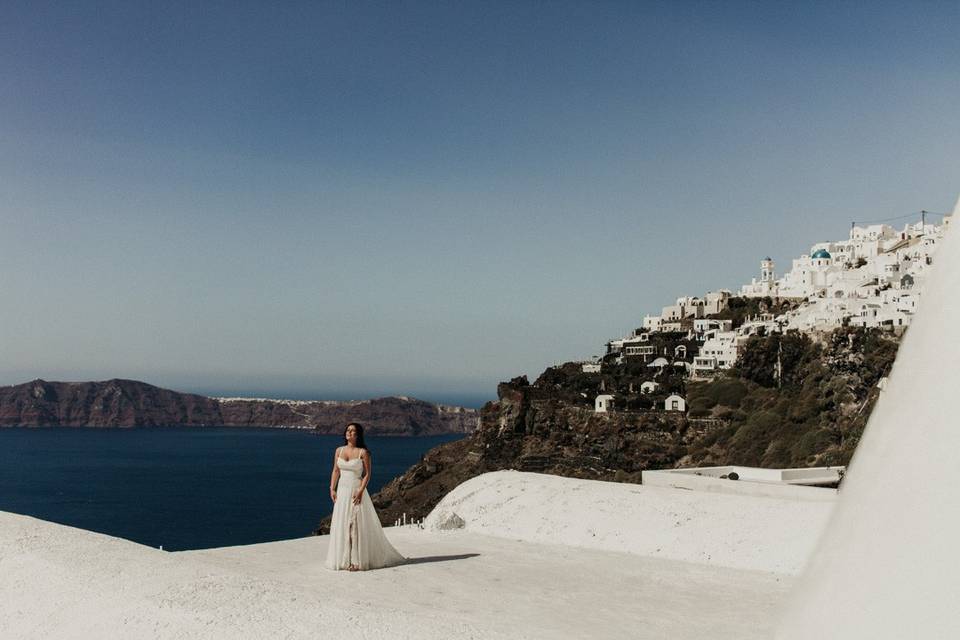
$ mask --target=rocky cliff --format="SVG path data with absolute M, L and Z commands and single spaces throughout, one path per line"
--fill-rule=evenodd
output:
M 581 478 L 639 482 L 641 471 L 646 468 L 670 466 L 681 456 L 691 441 L 703 435 L 707 423 L 690 423 L 681 413 L 629 412 L 598 414 L 591 408 L 575 405 L 557 396 L 557 390 L 546 384 L 529 384 L 525 376 L 498 385 L 498 401 L 489 403 L 480 411 L 480 426 L 472 436 L 434 448 L 404 474 L 391 482 L 373 497 L 382 521 L 389 524 L 406 512 L 408 519 L 425 517 L 446 493 L 469 478 L 491 471 L 514 469 Z M 329 525 L 328 519 L 321 522 L 317 532 L 326 533 Z
M 119 427 L 179 426 L 291 427 L 312 429 L 325 434 L 339 434 L 348 420 L 362 422 L 372 434 L 413 436 L 472 432 L 477 425 L 477 411 L 470 409 L 437 405 L 414 399 L 391 397 L 349 402 L 319 401 L 314 402 L 264 399 L 216 398 L 178 392 L 131 380 L 116 379 L 102 382 L 50 382 L 41 380 L 0 388 L 0 427 L 22 426 Z
M 643 469 L 734 464 L 768 467 L 786 467 L 848 464 L 879 393 L 878 384 L 889 371 L 897 351 L 898 339 L 877 330 L 839 329 L 816 339 L 797 333 L 752 338 L 745 347 L 737 367 L 709 380 L 691 381 L 670 368 L 658 370 L 628 362 L 604 364 L 602 373 L 584 373 L 577 362 L 549 368 L 531 385 L 524 376 L 498 386 L 498 400 L 482 407 L 478 430 L 469 437 L 432 449 L 415 465 L 372 497 L 384 523 L 391 523 L 404 512 L 408 519 L 425 517 L 446 493 L 467 479 L 489 471 L 513 469 L 600 480 L 638 482 Z M 610 413 L 594 413 L 592 400 L 599 393 L 617 394 L 618 407 Z M 689 400 L 689 412 L 663 411 L 663 401 L 669 393 L 680 393 Z M 642 394 L 641 383 L 654 379 L 660 387 L 653 394 Z M 329 522 L 322 521 L 317 531 L 324 532 Z

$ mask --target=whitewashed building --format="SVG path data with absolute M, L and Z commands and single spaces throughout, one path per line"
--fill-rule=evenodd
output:
M 764 297 L 776 295 L 776 287 L 775 264 L 773 260 L 768 256 L 761 261 L 761 274 L 759 280 L 755 278 L 748 284 L 741 287 L 740 295 L 744 297 Z
M 722 290 L 712 291 L 707 293 L 704 299 L 704 313 L 707 315 L 714 315 L 723 312 L 728 306 L 731 295 L 731 291 L 722 288 Z
M 907 225 L 899 231 L 885 224 L 852 227 L 848 240 L 813 244 L 809 254 L 795 259 L 789 271 L 769 285 L 772 274 L 772 261 L 761 262 L 761 278 L 741 287 L 741 295 L 752 296 L 768 295 L 806 300 L 800 307 L 777 318 L 783 328 L 805 331 L 831 330 L 846 323 L 856 326 L 879 327 L 891 329 L 908 326 L 916 309 L 923 284 L 951 218 L 945 217 L 942 225 L 929 224 L 924 221 Z M 901 302 L 901 295 L 891 295 L 891 290 L 910 292 L 911 297 Z
M 684 398 L 676 394 L 672 394 L 665 399 L 664 404 L 664 411 L 675 411 L 686 412 L 686 403 Z
M 706 339 L 700 350 L 698 356 L 694 358 L 692 369 L 694 375 L 701 374 L 719 369 L 726 369 L 734 366 L 737 360 L 740 335 L 735 331 L 724 331 L 714 330 L 706 333 Z
M 595 413 L 606 413 L 613 410 L 613 402 L 614 396 L 610 394 L 599 394 L 595 400 Z
M 625 356 L 641 356 L 648 366 L 663 368 L 669 364 L 668 357 L 694 376 L 703 376 L 735 366 L 741 346 L 752 336 L 795 330 L 810 332 L 830 331 L 844 325 L 875 327 L 896 331 L 909 326 L 919 306 L 923 287 L 938 249 L 951 222 L 952 215 L 944 217 L 941 224 L 928 224 L 925 220 L 905 226 L 899 231 L 886 224 L 853 226 L 846 240 L 821 242 L 812 245 L 808 253 L 792 260 L 791 268 L 778 279 L 774 261 L 769 256 L 760 261 L 760 276 L 739 289 L 739 296 L 789 298 L 800 301 L 799 307 L 777 316 L 769 314 L 749 318 L 734 331 L 732 320 L 715 320 L 704 316 L 718 314 L 728 307 L 731 294 L 728 290 L 710 291 L 704 297 L 684 296 L 664 308 L 659 316 L 646 315 L 643 319 L 643 328 L 630 337 L 608 343 L 608 351 L 620 353 L 619 362 Z M 686 332 L 688 340 L 702 343 L 698 351 L 677 347 L 670 352 L 658 353 L 649 341 L 651 333 Z M 960 199 L 953 213 L 960 212 Z
M 642 327 L 649 331 L 659 331 L 662 320 L 661 316 L 657 316 L 645 315 L 642 322 Z
M 716 330 L 721 331 L 733 331 L 733 321 L 728 319 L 721 320 L 713 319 L 696 319 L 693 323 L 693 330 L 695 339 L 699 341 L 705 340 L 708 332 Z

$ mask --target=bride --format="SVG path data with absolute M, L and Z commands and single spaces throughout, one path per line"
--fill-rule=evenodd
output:
M 396 551 L 385 536 L 375 509 L 366 489 L 371 473 L 371 458 L 364 442 L 362 424 L 349 423 L 344 433 L 345 445 L 336 450 L 330 485 L 330 494 L 334 504 L 330 530 L 330 538 L 326 562 L 327 568 L 334 570 L 346 569 L 352 571 L 374 569 L 402 563 L 406 559 Z

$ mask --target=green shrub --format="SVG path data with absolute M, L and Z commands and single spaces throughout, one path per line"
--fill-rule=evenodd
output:
M 760 410 L 750 414 L 745 423 L 738 429 L 731 442 L 732 462 L 738 464 L 759 465 L 763 455 L 777 429 L 782 422 L 782 418 L 771 411 Z
M 715 411 L 715 415 L 718 419 L 727 420 L 732 420 L 737 413 L 732 409 L 727 407 L 721 407 Z
M 834 438 L 832 433 L 826 429 L 818 429 L 809 431 L 802 436 L 794 446 L 792 452 L 794 459 L 806 461 L 829 448 L 833 444 Z
M 710 413 L 710 411 L 716 403 L 709 397 L 700 396 L 694 398 L 688 402 L 688 408 L 691 412 L 694 411 L 702 412 L 704 415 Z
M 776 334 L 764 337 L 752 337 L 744 344 L 736 365 L 739 374 L 744 378 L 766 387 L 789 386 L 802 380 L 801 370 L 804 364 L 820 355 L 820 349 L 807 335 L 796 332 L 789 332 L 785 334 Z M 779 376 L 776 374 L 779 362 Z
M 714 400 L 718 404 L 735 409 L 739 407 L 743 399 L 748 394 L 748 387 L 741 381 L 734 378 L 727 378 L 725 379 L 720 379 L 712 383 L 711 395 Z

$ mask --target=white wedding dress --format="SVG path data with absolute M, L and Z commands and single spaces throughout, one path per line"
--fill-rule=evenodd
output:
M 346 461 L 337 455 L 337 463 L 340 473 L 331 523 L 329 544 L 326 562 L 327 569 L 344 570 L 355 564 L 361 570 L 375 569 L 403 563 L 406 559 L 391 545 L 384 533 L 374 506 L 365 488 L 359 505 L 353 504 L 353 494 L 360 483 L 364 468 L 361 458 Z

